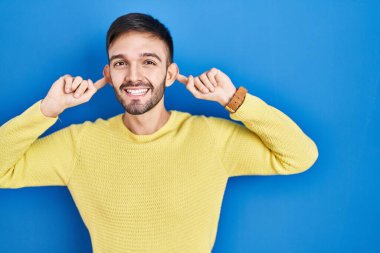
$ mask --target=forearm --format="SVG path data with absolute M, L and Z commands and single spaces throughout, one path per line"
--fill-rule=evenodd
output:
M 22 113 L 3 124 L 0 128 L 0 173 L 2 173 L 13 166 L 26 151 L 33 142 L 51 126 L 56 122 L 57 118 L 48 117 L 43 114 L 40 109 L 40 105 L 41 101 L 38 101 Z

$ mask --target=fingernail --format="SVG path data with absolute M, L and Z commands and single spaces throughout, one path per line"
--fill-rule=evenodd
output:
M 75 94 L 74 97 L 77 98 L 79 97 L 79 94 Z

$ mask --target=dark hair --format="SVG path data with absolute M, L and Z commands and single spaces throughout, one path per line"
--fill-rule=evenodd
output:
M 150 15 L 141 13 L 131 13 L 118 17 L 111 25 L 107 33 L 106 44 L 107 55 L 109 58 L 108 51 L 109 47 L 112 42 L 122 35 L 130 31 L 145 32 L 150 33 L 155 36 L 164 41 L 168 48 L 169 53 L 168 62 L 171 63 L 173 62 L 173 43 L 172 38 L 168 29 L 158 20 L 154 18 Z

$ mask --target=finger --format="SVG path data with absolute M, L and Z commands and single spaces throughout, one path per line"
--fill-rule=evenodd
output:
M 202 93 L 198 90 L 197 90 L 195 86 L 194 78 L 191 74 L 188 79 L 188 81 L 186 85 L 186 87 L 196 98 L 200 98 L 202 97 Z
M 97 92 L 97 89 L 94 84 L 92 80 L 90 79 L 88 79 L 88 88 L 85 92 L 80 98 L 81 100 L 85 101 L 89 101 L 92 96 Z
M 67 74 L 63 76 L 64 85 L 64 89 L 66 93 L 70 93 L 71 92 L 71 88 L 73 79 L 74 78 L 70 75 Z
M 211 69 L 211 70 L 206 73 L 208 74 L 206 74 L 211 83 L 216 87 L 217 85 L 216 77 L 215 77 L 218 73 L 218 69 L 214 68 Z
M 200 81 L 199 77 L 195 77 L 197 78 L 194 78 L 194 82 L 197 89 L 198 88 L 199 91 L 203 93 L 208 93 L 209 91 L 204 84 Z
M 209 80 L 206 74 L 205 73 L 203 74 L 199 77 L 201 82 L 207 87 L 210 92 L 213 92 L 215 89 L 213 85 Z
M 71 91 L 75 91 L 79 86 L 83 80 L 84 79 L 80 76 L 76 76 L 74 79 L 73 83 L 72 81 Z
M 181 74 L 178 74 L 177 76 L 177 80 L 181 83 L 185 84 L 186 85 L 188 81 L 188 78 L 185 76 Z
M 97 91 L 98 90 L 105 86 L 108 82 L 106 78 L 104 77 L 95 82 L 94 87 Z
M 86 90 L 88 86 L 88 82 L 84 80 L 83 80 L 80 85 L 76 90 L 74 94 L 75 99 L 76 98 L 79 98 Z

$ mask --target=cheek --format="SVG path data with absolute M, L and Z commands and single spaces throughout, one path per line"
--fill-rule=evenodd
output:
M 111 80 L 115 86 L 120 86 L 122 83 L 124 79 L 124 74 L 120 71 L 111 71 L 110 74 Z
M 144 77 L 150 81 L 151 83 L 156 85 L 161 84 L 161 83 L 164 79 L 166 74 L 166 70 L 164 70 L 156 68 L 156 69 L 149 70 L 145 70 Z

